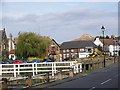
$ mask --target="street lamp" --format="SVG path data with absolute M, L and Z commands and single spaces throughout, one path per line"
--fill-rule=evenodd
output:
M 113 53 L 114 59 L 114 64 L 115 62 L 115 49 L 116 41 L 114 36 L 113 38 L 113 51 L 114 55 Z
M 101 29 L 102 30 L 103 38 L 103 49 L 104 61 L 103 59 L 104 66 L 105 68 L 105 54 L 104 50 L 105 52 L 104 47 L 104 35 L 105 27 L 103 25 Z

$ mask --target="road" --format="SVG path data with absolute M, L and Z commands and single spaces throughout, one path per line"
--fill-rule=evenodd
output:
M 96 88 L 118 88 L 118 75 L 119 77 L 118 70 L 118 64 L 114 64 L 111 66 L 107 67 L 103 69 L 101 69 L 98 71 L 92 73 L 86 76 L 81 78 L 81 77 L 77 79 L 67 82 L 64 82 L 64 83 L 49 87 L 47 88 L 88 88 L 88 90 L 94 90 Z

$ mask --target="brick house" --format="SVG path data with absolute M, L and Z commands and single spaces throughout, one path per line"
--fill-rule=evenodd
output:
M 56 39 L 51 39 L 52 44 L 49 46 L 49 48 L 48 55 L 52 57 L 54 57 L 55 60 L 58 61 L 60 60 L 60 45 L 54 40 Z
M 97 46 L 92 42 L 94 41 L 88 40 L 89 41 L 85 40 L 78 40 L 80 41 L 75 41 L 65 42 L 61 44 L 60 51 L 61 52 L 60 56 L 61 60 L 76 58 L 83 58 L 88 57 L 90 53 L 95 51 L 97 48 Z
M 8 49 L 9 45 L 8 47 L 8 41 L 5 29 L 6 28 L 0 30 L 0 58 L 8 58 L 9 53 Z

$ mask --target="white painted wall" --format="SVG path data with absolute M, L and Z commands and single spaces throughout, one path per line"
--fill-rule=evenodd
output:
M 85 53 L 79 53 L 79 58 L 84 58 L 88 57 L 90 53 L 83 52 Z
M 11 45 L 10 47 L 11 40 L 9 40 L 8 42 L 9 48 L 9 52 L 11 49 Z M 12 48 L 15 49 L 15 46 L 12 40 Z
M 103 43 L 98 39 L 100 38 L 96 38 L 96 40 L 94 42 L 95 45 L 99 46 L 99 44 L 102 48 L 103 47 Z
M 9 54 L 9 58 L 10 60 L 12 56 L 15 56 L 11 59 L 15 60 L 16 58 L 17 57 L 13 54 Z

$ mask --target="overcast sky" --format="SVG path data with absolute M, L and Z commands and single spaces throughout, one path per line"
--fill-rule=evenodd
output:
M 114 34 L 117 35 L 118 33 L 118 3 L 116 2 L 4 2 L 0 3 L 0 12 L 1 10 L 2 14 L 0 14 L 0 22 L 1 20 L 0 27 L 2 28 L 6 28 L 6 32 L 8 37 L 11 32 L 15 38 L 18 34 L 18 32 L 21 32 L 30 31 L 38 33 L 42 35 L 49 36 L 52 38 L 53 38 L 59 43 L 63 43 L 61 42 L 72 40 L 76 38 L 78 38 L 83 34 L 87 33 L 93 36 L 102 35 L 102 33 L 100 29 L 102 25 L 104 25 L 106 30 L 105 33 L 106 35 L 110 35 Z

